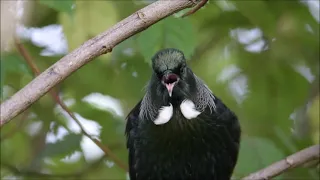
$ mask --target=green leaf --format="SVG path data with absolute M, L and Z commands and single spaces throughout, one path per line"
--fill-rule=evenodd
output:
M 247 136 L 242 138 L 239 156 L 238 162 L 235 170 L 234 175 L 238 178 L 247 175 L 256 171 L 284 158 L 285 156 L 283 152 L 277 147 L 275 145 L 273 142 L 267 139 L 256 137 L 249 137 Z M 279 175 L 278 178 L 280 177 Z
M 82 153 L 81 154 L 79 158 L 80 159 L 69 161 L 64 161 L 61 159 L 67 159 L 65 158 L 73 156 L 75 152 L 79 152 L 80 151 L 76 151 L 71 153 L 66 156 L 64 155 L 51 158 L 50 159 L 52 163 L 44 163 L 43 165 L 45 169 L 49 169 L 52 173 L 53 174 L 72 174 L 74 173 L 75 175 L 82 171 L 86 165 L 86 162 L 84 157 Z
M 3 95 L 3 86 L 9 81 L 5 78 L 9 77 L 9 73 L 13 73 L 21 75 L 28 74 L 28 75 L 32 75 L 32 73 L 25 62 L 22 58 L 22 57 L 16 54 L 10 54 L 1 54 L 0 67 L 0 86 L 1 98 L 5 98 L 1 95 Z
M 193 52 L 196 45 L 196 34 L 193 26 L 189 19 L 185 19 L 170 17 L 165 19 L 152 26 L 148 29 L 139 34 L 137 40 L 138 47 L 141 53 L 144 57 L 146 62 L 150 63 L 152 57 L 159 49 L 166 48 L 174 48 L 182 50 L 184 53 L 186 58 L 189 59 Z
M 79 149 L 80 149 L 80 144 L 82 136 L 82 134 L 75 134 L 71 133 L 67 135 L 63 138 L 64 139 L 53 143 L 48 143 L 45 148 L 41 155 L 43 155 L 40 157 L 52 157 L 63 154 L 69 154 L 73 152 L 74 150 Z
M 61 12 L 65 12 L 69 14 L 70 15 L 72 14 L 73 10 L 72 6 L 74 5 L 74 1 L 72 0 L 39 0 L 40 3 L 45 5 L 53 9 Z
M 234 1 L 234 4 L 239 11 L 246 17 L 250 20 L 252 24 L 258 25 L 263 31 L 265 34 L 271 37 L 274 33 L 274 31 L 276 24 L 276 18 L 272 11 L 268 7 L 268 3 L 265 1 L 260 0 L 257 0 L 253 1 Z
M 4 162 L 12 164 L 27 165 L 31 158 L 30 153 L 32 152 L 32 148 L 30 145 L 30 139 L 29 137 L 26 133 L 22 132 L 18 132 L 12 136 L 11 137 L 1 141 L 0 147 L 1 153 L 1 162 Z
M 1 56 L 1 62 L 0 60 L 1 66 L 1 72 L 4 73 L 8 72 L 21 73 L 27 73 L 32 75 L 32 74 L 24 60 L 23 60 L 21 56 L 14 54 L 6 54 Z
M 290 131 L 288 127 L 292 126 L 293 121 L 288 120 L 288 117 L 300 106 L 304 103 L 306 95 L 308 92 L 308 81 L 289 64 L 281 59 L 275 59 L 272 61 L 265 61 L 270 56 L 264 55 L 255 55 L 242 52 L 244 53 L 238 55 L 241 60 L 240 67 L 247 76 L 248 78 L 248 88 L 250 89 L 250 93 L 245 100 L 243 104 L 243 109 L 242 113 L 251 115 L 245 118 L 242 122 L 245 126 L 250 127 L 247 133 L 252 134 L 252 133 L 262 135 L 269 138 L 275 135 L 272 131 L 262 131 L 259 129 L 264 128 L 272 129 L 276 125 L 281 129 L 286 131 L 289 135 Z M 256 61 L 252 59 L 264 59 L 263 64 L 263 68 L 252 68 L 261 66 L 262 61 Z

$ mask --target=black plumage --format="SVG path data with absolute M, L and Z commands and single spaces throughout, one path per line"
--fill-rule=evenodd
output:
M 229 180 L 231 176 L 236 163 L 238 155 L 241 130 L 238 120 L 235 114 L 224 105 L 221 100 L 214 96 L 208 88 L 192 71 L 187 65 L 183 53 L 176 49 L 165 49 L 158 52 L 152 59 L 152 63 L 153 71 L 151 79 L 147 86 L 145 95 L 139 103 L 132 109 L 127 118 L 126 132 L 127 138 L 127 146 L 129 153 L 129 172 L 131 180 Z

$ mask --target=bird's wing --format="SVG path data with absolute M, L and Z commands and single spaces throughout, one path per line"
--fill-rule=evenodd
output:
M 134 136 L 136 132 L 137 126 L 138 128 L 139 118 L 139 114 L 140 112 L 141 100 L 131 111 L 128 115 L 126 119 L 126 121 L 127 119 L 125 132 L 127 137 L 127 146 L 129 153 L 129 170 L 130 180 L 134 180 L 136 179 L 135 174 L 134 163 L 135 165 L 134 154 L 135 154 L 134 149 Z
M 229 162 L 232 169 L 234 168 L 237 161 L 240 144 L 241 128 L 237 117 L 220 99 L 216 98 L 215 100 L 216 104 L 216 116 L 212 116 L 214 117 L 214 119 L 218 120 L 219 126 L 219 130 L 218 130 L 220 138 L 223 138 L 224 144 L 227 149 L 226 149 L 230 157 L 231 162 Z

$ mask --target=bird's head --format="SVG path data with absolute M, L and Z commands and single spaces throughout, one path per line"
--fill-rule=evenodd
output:
M 155 95 L 169 101 L 180 101 L 188 97 L 192 96 L 193 93 L 195 93 L 196 88 L 194 75 L 190 68 L 188 68 L 183 52 L 179 50 L 170 48 L 171 49 L 164 49 L 155 54 L 153 58 L 152 57 L 152 62 L 153 74 L 151 82 L 151 90 L 153 93 Z

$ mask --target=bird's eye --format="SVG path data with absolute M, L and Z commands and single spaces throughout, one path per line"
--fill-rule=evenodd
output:
M 157 77 L 161 79 L 163 75 L 163 73 L 158 71 L 156 71 Z

